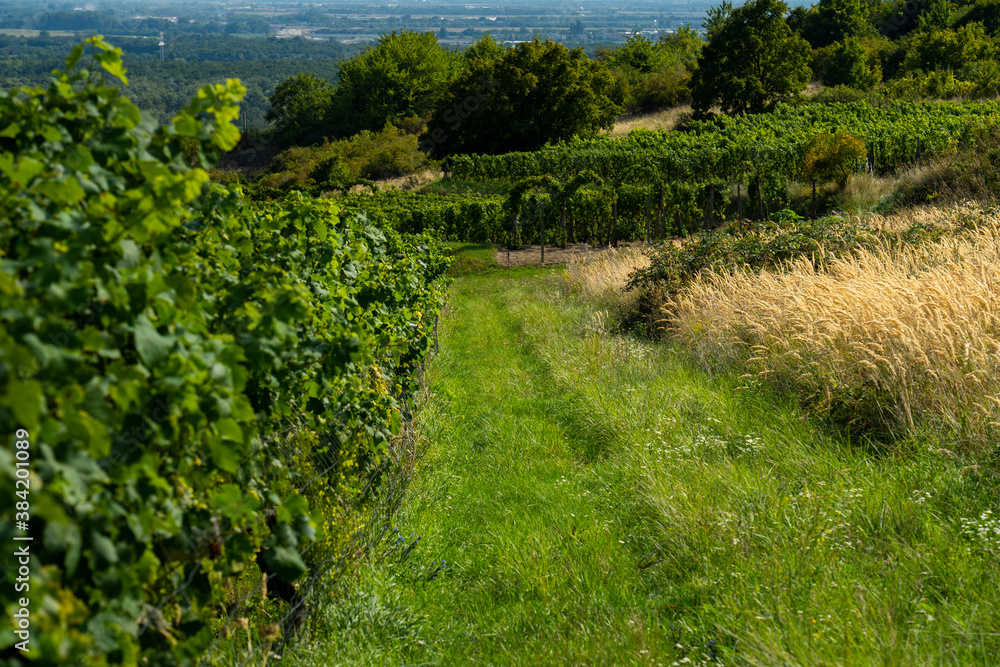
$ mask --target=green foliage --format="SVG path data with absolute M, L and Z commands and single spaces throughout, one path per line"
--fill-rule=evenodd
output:
M 975 82 L 960 80 L 953 72 L 937 70 L 926 74 L 912 73 L 887 83 L 888 94 L 893 98 L 900 100 L 945 99 L 965 98 L 972 96 L 977 87 Z M 998 83 L 995 78 L 984 80 L 986 86 L 994 86 Z
M 548 143 L 566 140 L 574 136 L 594 136 L 601 128 L 610 128 L 619 110 L 607 96 L 612 79 L 603 65 L 590 61 L 581 49 L 570 50 L 558 43 L 537 40 L 519 44 L 494 60 L 472 60 L 447 90 L 435 107 L 426 132 L 420 137 L 424 150 L 436 156 L 462 152 L 500 153 L 521 150 L 534 150 Z
M 683 27 L 673 34 L 663 36 L 655 42 L 643 36 L 629 37 L 622 46 L 602 54 L 609 67 L 619 79 L 620 95 L 625 109 L 634 112 L 646 112 L 672 107 L 690 100 L 690 95 L 686 83 L 697 62 L 697 56 L 704 43 L 698 34 L 689 28 Z
M 849 38 L 863 36 L 870 31 L 867 19 L 868 8 L 862 0 L 820 0 L 816 6 L 816 19 L 813 24 L 807 38 L 814 47 L 819 47 L 838 42 L 842 42 Z
M 841 188 L 845 186 L 849 175 L 856 171 L 865 158 L 865 146 L 863 141 L 845 131 L 839 131 L 832 134 L 817 135 L 808 143 L 802 163 L 802 173 L 808 181 L 823 182 L 836 181 Z
M 502 43 L 496 40 L 490 34 L 485 34 L 478 40 L 466 48 L 462 53 L 466 61 L 470 62 L 477 59 L 489 61 L 497 60 L 503 57 L 507 50 Z
M 861 42 L 847 37 L 844 41 L 835 43 L 817 53 L 815 69 L 826 86 L 845 86 L 861 90 L 869 90 L 881 81 L 882 77 L 880 62 L 869 55 Z
M 300 554 L 316 539 L 344 540 L 343 506 L 363 485 L 361 461 L 377 459 L 398 427 L 402 405 L 414 388 L 412 371 L 428 347 L 428 328 L 443 300 L 441 281 L 448 262 L 428 239 L 407 240 L 338 215 L 334 205 L 295 195 L 277 205 L 253 208 L 234 191 L 210 185 L 206 170 L 240 139 L 234 122 L 242 89 L 237 81 L 207 87 L 165 127 L 146 119 L 117 90 L 96 84 L 83 69 L 71 75 L 57 71 L 49 87 L 0 91 L 0 293 L 0 433 L 25 429 L 30 443 L 31 606 L 32 661 L 45 664 L 194 665 L 215 636 L 217 612 L 231 582 L 260 555 L 275 577 L 292 582 L 310 565 Z M 339 502 L 309 505 L 301 495 L 303 467 L 278 459 L 264 443 L 293 418 L 311 419 L 311 429 L 337 445 L 339 465 L 324 471 L 323 488 Z M 95 62 L 109 75 L 125 78 L 119 52 L 97 37 L 87 40 Z M 0 498 L 0 533 L 8 543 L 15 532 L 15 495 Z M 0 476 L 12 490 L 16 473 L 13 441 L 0 448 Z M 0 605 L 9 610 L 19 595 L 9 586 L 0 593 Z M 70 71 L 86 52 L 81 44 L 66 61 Z M 199 167 L 189 165 L 183 154 L 192 141 Z M 307 436 L 299 448 L 304 461 L 311 456 Z M 9 631 L 1 637 L 6 651 L 15 639 Z
M 982 24 L 990 35 L 996 36 L 1000 28 L 1000 0 L 976 0 L 957 24 L 962 25 L 968 23 L 977 22 Z
M 708 33 L 708 43 L 702 51 L 690 84 L 694 110 L 703 117 L 716 104 L 727 114 L 759 113 L 771 109 L 776 103 L 797 95 L 809 81 L 811 74 L 808 66 L 809 46 L 803 39 L 792 33 L 784 19 L 787 6 L 778 0 L 752 0 L 730 12 L 716 23 Z
M 666 298 L 674 295 L 704 270 L 746 265 L 753 270 L 772 268 L 797 257 L 808 256 L 818 262 L 823 257 L 841 256 L 857 248 L 875 246 L 879 239 L 872 232 L 839 217 L 824 218 L 813 221 L 803 221 L 791 211 L 777 213 L 772 221 L 766 221 L 741 229 L 733 228 L 697 234 L 682 245 L 668 243 L 656 246 L 650 253 L 651 265 L 635 272 L 629 279 L 627 289 L 639 289 L 649 295 L 650 306 L 654 308 Z
M 917 21 L 917 27 L 920 32 L 929 32 L 940 29 L 946 29 L 951 28 L 954 20 L 954 12 L 955 4 L 946 0 L 932 0 L 924 11 L 920 12 Z
M 449 158 L 456 178 L 516 181 L 533 176 L 552 175 L 562 180 L 589 169 L 602 178 L 624 182 L 704 182 L 713 178 L 746 182 L 758 175 L 796 178 L 807 143 L 816 135 L 847 129 L 872 146 L 877 170 L 888 172 L 916 160 L 918 140 L 921 158 L 952 151 L 959 142 L 1000 125 L 1000 105 L 995 102 L 919 103 L 896 102 L 877 106 L 870 103 L 779 105 L 773 113 L 732 117 L 720 116 L 711 121 L 692 121 L 687 132 L 634 131 L 626 137 L 574 141 L 532 152 L 497 155 L 462 155 Z
M 269 99 L 271 107 L 266 116 L 266 120 L 275 124 L 277 138 L 281 143 L 290 144 L 308 140 L 309 136 L 315 132 L 329 112 L 333 88 L 329 82 L 307 73 L 301 73 L 287 79 L 277 86 L 274 93 Z
M 290 147 L 275 157 L 266 174 L 259 178 L 255 185 L 280 191 L 299 189 L 316 193 L 332 190 L 342 190 L 363 181 L 391 178 L 415 172 L 428 167 L 430 163 L 426 155 L 418 149 L 417 136 L 399 130 L 390 124 L 377 133 L 363 131 L 349 138 L 307 147 Z
M 440 46 L 434 33 L 420 33 L 405 30 L 386 34 L 362 53 L 341 64 L 328 125 L 335 136 L 349 136 L 363 130 L 375 131 L 411 116 L 426 117 L 436 105 L 449 83 L 456 76 L 463 61 L 461 56 Z
M 997 48 L 993 41 L 988 37 L 982 24 L 969 23 L 956 30 L 952 29 L 934 29 L 927 32 L 915 33 L 910 39 L 903 66 L 908 70 L 921 70 L 926 71 L 939 70 L 963 71 L 969 64 L 995 59 L 997 55 Z

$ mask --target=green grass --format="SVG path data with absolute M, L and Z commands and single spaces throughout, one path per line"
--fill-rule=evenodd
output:
M 419 412 L 419 437 L 425 448 L 395 523 L 351 581 L 336 591 L 283 661 L 287 664 L 690 664 L 829 665 L 992 664 L 1000 653 L 1000 529 L 979 514 L 997 507 L 997 480 L 935 452 L 940 443 L 905 443 L 891 455 L 877 456 L 821 429 L 793 405 L 729 376 L 709 376 L 693 365 L 684 350 L 612 334 L 605 315 L 566 295 L 554 270 L 522 269 L 457 278 L 440 331 L 440 351 L 428 370 L 429 393 Z
M 452 263 L 449 269 L 449 275 L 454 277 L 461 276 L 469 276 L 487 273 L 500 267 L 495 258 L 495 248 L 490 244 L 466 243 L 458 242 L 445 242 L 445 250 L 452 258 Z

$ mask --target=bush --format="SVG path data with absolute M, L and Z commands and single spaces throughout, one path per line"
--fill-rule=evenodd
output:
M 387 179 L 412 173 L 429 167 L 433 164 L 424 153 L 419 150 L 416 136 L 399 130 L 390 124 L 377 133 L 362 131 L 350 138 L 308 147 L 292 147 L 277 155 L 266 174 L 259 179 L 259 185 L 280 190 L 299 189 L 318 193 L 328 190 L 343 190 L 362 180 Z
M 629 278 L 626 289 L 638 289 L 650 294 L 650 312 L 654 310 L 669 297 L 673 296 L 704 270 L 723 267 L 744 266 L 757 270 L 776 266 L 795 258 L 805 256 L 837 256 L 845 254 L 855 248 L 873 246 L 878 238 L 870 231 L 840 217 L 830 217 L 807 222 L 789 211 L 777 213 L 772 220 L 754 224 L 742 229 L 731 228 L 697 234 L 681 244 L 668 243 L 655 246 L 650 250 L 650 265 L 637 271 Z
M 816 136 L 807 144 L 802 164 L 802 172 L 807 179 L 813 182 L 823 182 L 836 181 L 841 189 L 845 187 L 848 177 L 858 169 L 865 156 L 865 146 L 863 141 L 844 131 L 833 133 L 827 133 Z

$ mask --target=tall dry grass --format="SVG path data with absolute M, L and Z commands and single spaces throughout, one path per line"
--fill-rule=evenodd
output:
M 954 436 L 971 448 L 995 445 L 1000 434 L 1000 215 L 980 213 L 979 229 L 919 246 L 890 246 L 827 262 L 818 270 L 808 258 L 793 262 L 783 270 L 756 274 L 740 269 L 705 273 L 666 306 L 677 336 L 709 360 L 745 362 L 751 375 L 777 382 L 800 394 L 808 404 L 865 427 L 914 432 L 928 427 Z
M 679 122 L 691 114 L 692 108 L 688 103 L 672 108 L 650 113 L 631 116 L 624 116 L 618 119 L 609 133 L 611 137 L 622 137 L 628 135 L 632 130 L 641 128 L 652 130 L 669 131 L 674 130 Z
M 640 246 L 623 246 L 617 249 L 610 248 L 590 253 L 574 259 L 568 263 L 565 276 L 572 289 L 579 292 L 588 299 L 619 314 L 630 312 L 635 308 L 641 296 L 637 291 L 625 292 L 624 288 L 630 275 L 637 269 L 647 267 L 651 261 Z

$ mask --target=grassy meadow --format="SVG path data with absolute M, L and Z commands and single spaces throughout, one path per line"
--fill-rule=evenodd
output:
M 988 429 L 974 446 L 957 447 L 937 428 L 903 429 L 882 443 L 834 424 L 773 374 L 746 374 L 746 354 L 736 338 L 757 330 L 739 324 L 747 306 L 791 288 L 817 277 L 796 266 L 750 292 L 752 277 L 735 272 L 707 276 L 672 305 L 684 320 L 683 334 L 644 340 L 618 330 L 616 312 L 635 297 L 621 294 L 629 264 L 644 258 L 619 252 L 563 269 L 494 269 L 487 246 L 455 246 L 454 282 L 417 416 L 416 463 L 402 507 L 351 580 L 339 585 L 282 662 L 299 665 L 458 664 L 833 665 L 993 664 L 1000 649 L 1000 511 Z M 996 271 L 951 246 L 918 255 L 937 270 Z M 865 288 L 884 302 L 918 299 L 891 281 L 924 280 L 918 263 Z M 774 343 L 774 350 L 747 349 L 775 365 L 791 348 Z M 957 310 L 948 317 L 934 310 L 943 327 L 964 324 L 973 311 Z M 844 359 L 823 348 L 813 355 L 832 367 Z M 873 272 L 894 264 L 893 250 L 886 248 Z M 816 316 L 780 306 L 790 319 Z M 954 287 L 956 301 L 979 303 L 972 297 Z M 834 317 L 820 301 L 815 312 Z

